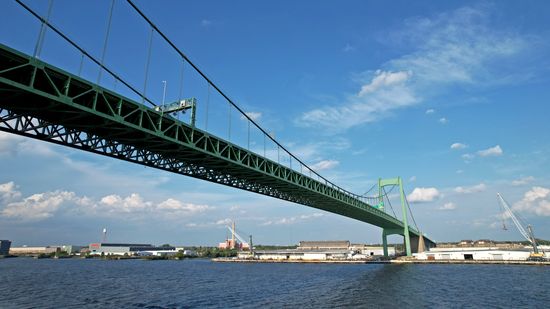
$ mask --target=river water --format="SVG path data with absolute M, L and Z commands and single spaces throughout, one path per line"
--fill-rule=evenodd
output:
M 508 308 L 548 308 L 550 304 L 550 266 L 474 265 L 392 265 L 370 264 L 349 265 L 333 264 L 282 264 L 216 263 L 208 260 L 160 261 L 131 260 L 111 261 L 91 259 L 48 259 L 10 258 L 0 260 L 0 308 L 198 308 L 243 307 L 252 308 L 265 307 L 333 308 L 338 307 L 398 308 L 404 306 L 412 307 L 457 308 L 495 307 Z

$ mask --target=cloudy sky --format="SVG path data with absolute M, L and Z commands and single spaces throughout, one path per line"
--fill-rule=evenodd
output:
M 504 231 L 496 195 L 499 191 L 522 218 L 533 225 L 538 238 L 550 239 L 550 146 L 549 137 L 550 24 L 545 13 L 550 7 L 545 1 L 513 2 L 484 2 L 396 1 L 391 4 L 365 1 L 281 2 L 271 3 L 202 1 L 195 3 L 137 1 L 138 5 L 180 48 L 254 120 L 313 169 L 343 187 L 359 194 L 366 192 L 379 178 L 402 177 L 415 219 L 421 230 L 437 241 L 456 241 L 462 239 L 522 239 L 510 222 Z M 100 240 L 103 227 L 108 229 L 108 241 L 215 245 L 226 237 L 225 225 L 235 219 L 242 236 L 254 235 L 255 243 L 292 244 L 308 239 L 348 239 L 354 242 L 379 243 L 381 229 L 315 209 L 13 135 L 0 132 L 0 238 L 13 240 L 15 245 L 86 244 Z M 54 3 L 50 20 L 118 74 L 159 103 L 163 100 L 163 81 L 167 81 L 166 101 L 185 95 L 198 98 L 198 126 L 241 145 L 246 121 L 199 81 L 187 65 L 181 74 L 181 60 L 157 37 L 123 1 L 116 1 L 107 47 L 103 49 L 110 1 L 88 4 L 81 2 Z M 41 26 L 16 4 L 5 0 L 0 11 L 0 42 L 32 55 Z M 80 55 L 69 49 L 57 36 L 47 32 L 39 57 L 94 82 L 99 72 L 88 60 L 80 64 Z M 101 85 L 131 95 L 103 73 Z M 30 3 L 39 13 L 47 14 L 47 1 Z M 262 153 L 261 138 L 254 138 L 250 148 Z M 148 41 L 154 45 L 147 69 Z M 267 147 L 267 155 L 276 155 L 276 149 Z

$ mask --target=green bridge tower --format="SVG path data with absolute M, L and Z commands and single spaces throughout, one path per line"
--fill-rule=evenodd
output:
M 401 177 L 396 177 L 398 178 L 384 179 L 379 178 L 378 183 L 380 204 L 383 209 L 383 188 L 387 186 L 398 186 L 399 188 L 400 197 L 402 209 L 403 221 L 403 230 L 397 229 L 393 229 L 383 228 L 382 236 L 384 256 L 388 256 L 387 239 L 387 235 L 398 234 L 404 236 L 404 240 L 406 252 L 406 256 L 411 256 L 411 245 L 410 241 L 409 228 L 407 218 L 407 211 L 404 191 Z

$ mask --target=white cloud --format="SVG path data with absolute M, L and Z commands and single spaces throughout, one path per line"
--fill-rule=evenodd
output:
M 225 218 L 223 219 L 217 220 L 215 223 L 215 225 L 228 225 L 232 224 L 232 222 L 234 221 L 229 218 Z
M 75 201 L 75 195 L 73 192 L 61 191 L 55 191 L 53 192 L 41 193 L 32 195 L 19 201 L 8 203 L 0 212 L 1 215 L 5 217 L 19 219 L 23 221 L 38 221 L 52 217 L 64 203 Z
M 433 109 L 428 109 L 424 112 L 427 114 L 431 114 L 435 113 L 435 110 Z
M 107 210 L 112 213 L 127 213 L 142 212 L 146 210 L 150 210 L 153 206 L 153 203 L 151 202 L 144 201 L 140 195 L 136 193 L 133 193 L 129 196 L 123 198 L 118 195 L 109 195 L 104 197 L 100 200 L 100 204 L 103 209 Z
M 0 131 L 0 154 L 5 154 L 14 155 L 16 152 L 17 147 L 19 143 L 23 142 L 22 138 L 14 134 L 7 133 L 2 131 Z
M 467 148 L 467 145 L 462 143 L 453 143 L 450 147 L 451 149 L 456 150 L 463 149 Z
M 352 52 L 356 50 L 356 48 L 348 43 L 347 43 L 343 49 L 342 50 L 347 53 L 348 52 Z
M 456 205 L 454 203 L 450 202 L 446 203 L 438 209 L 441 210 L 452 210 L 456 209 Z
M 513 186 L 517 186 L 526 185 L 534 181 L 536 179 L 532 176 L 526 176 L 528 177 L 523 177 L 516 180 L 513 180 L 512 183 Z
M 495 156 L 499 156 L 503 154 L 503 151 L 499 145 L 496 145 L 496 146 L 486 149 L 478 151 L 477 154 L 482 157 Z
M 440 193 L 437 189 L 432 187 L 428 188 L 422 188 L 424 187 L 418 188 L 417 186 L 407 197 L 408 201 L 412 203 L 417 202 L 417 203 L 426 202 L 430 202 L 440 197 Z
M 394 72 L 377 70 L 371 82 L 367 84 L 362 86 L 358 96 L 361 97 L 365 95 L 376 91 L 381 88 L 403 83 L 408 80 L 412 76 L 412 72 L 408 71 L 404 71 Z
M 157 209 L 162 210 L 166 210 L 171 212 L 184 213 L 192 214 L 202 212 L 203 212 L 212 208 L 206 205 L 198 205 L 190 203 L 184 203 L 178 200 L 170 198 L 158 204 Z
M 475 156 L 472 154 L 466 153 L 468 154 L 464 154 L 463 153 L 462 158 L 467 161 L 472 160 Z
M 21 193 L 17 190 L 17 187 L 14 182 L 7 182 L 9 183 L 0 184 L 0 202 L 4 202 L 4 203 L 12 201 L 20 198 L 21 197 Z
M 324 127 L 334 132 L 338 132 L 367 123 L 377 121 L 400 109 L 421 103 L 429 96 L 434 96 L 455 84 L 479 87 L 493 83 L 497 80 L 505 81 L 508 76 L 518 74 L 514 71 L 502 71 L 504 67 L 493 65 L 500 60 L 514 57 L 528 49 L 526 39 L 514 32 L 508 32 L 488 26 L 489 16 L 480 9 L 466 7 L 447 13 L 440 14 L 431 18 L 417 18 L 407 20 L 400 31 L 388 34 L 388 42 L 416 47 L 414 51 L 387 62 L 372 75 L 372 70 L 362 73 L 363 77 L 370 73 L 371 79 L 361 81 L 362 85 L 357 94 L 345 96 L 335 105 L 321 107 L 305 112 L 297 121 L 298 125 Z
M 415 93 L 407 86 L 403 84 L 393 84 L 393 85 L 378 88 L 376 92 L 360 95 L 349 95 L 346 100 L 346 104 L 337 105 L 336 107 L 328 106 L 312 110 L 304 113 L 297 122 L 298 125 L 309 126 L 321 126 L 326 127 L 332 131 L 341 131 L 359 125 L 366 123 L 373 122 L 383 117 L 393 110 L 416 104 L 418 100 Z
M 529 212 L 535 214 L 539 216 L 550 216 L 550 189 L 542 187 L 532 187 L 531 190 L 527 191 L 524 195 L 523 199 L 513 205 L 513 209 L 518 211 L 525 212 Z
M 447 124 L 449 122 L 448 119 L 447 119 L 444 117 L 441 118 L 437 121 L 440 122 L 442 124 Z
M 318 172 L 321 171 L 331 169 L 339 165 L 339 161 L 335 160 L 322 160 L 310 166 L 313 170 Z
M 0 130 L 0 155 L 15 155 L 20 153 L 25 154 L 32 154 L 32 155 L 45 157 L 46 156 L 52 156 L 56 154 L 54 150 L 51 148 L 51 144 L 45 142 L 32 139 L 14 134 L 4 132 Z
M 0 196 L 4 205 L 0 204 L 0 216 L 18 219 L 22 221 L 37 221 L 49 218 L 62 213 L 69 213 L 94 217 L 118 216 L 123 219 L 147 218 L 151 216 L 163 216 L 169 219 L 175 219 L 192 215 L 212 209 L 210 206 L 185 203 L 175 199 L 169 198 L 159 203 L 144 200 L 139 194 L 133 193 L 125 198 L 115 194 L 108 195 L 96 200 L 84 196 L 82 197 L 73 192 L 59 190 L 50 192 L 38 193 L 23 198 L 20 192 L 16 190 L 16 185 L 12 182 L 0 184 Z
M 212 25 L 212 21 L 207 19 L 203 19 L 202 21 L 201 19 L 201 26 L 206 27 L 210 27 L 208 26 Z
M 257 121 L 262 117 L 262 113 L 260 112 L 246 112 L 245 114 L 251 119 L 256 122 Z M 247 118 L 245 116 L 241 116 L 241 119 L 244 120 Z
M 454 189 L 455 192 L 457 193 L 464 194 L 468 194 L 482 192 L 486 190 L 486 186 L 484 183 L 480 183 L 480 184 L 472 186 L 466 187 L 459 186 Z
M 300 223 L 308 220 L 318 218 L 324 216 L 324 214 L 322 213 L 312 213 L 312 214 L 296 216 L 288 217 L 284 217 L 272 220 L 264 221 L 261 225 L 265 226 L 274 225 L 288 225 Z
M 479 8 L 463 7 L 451 12 L 440 14 L 433 18 L 414 18 L 406 21 L 406 28 L 401 32 L 396 34 L 396 39 L 400 39 L 403 44 L 414 44 L 419 47 L 417 51 L 392 61 L 393 67 L 406 67 L 414 72 L 421 81 L 440 84 L 463 83 L 471 84 L 480 80 L 492 82 L 493 72 L 497 67 L 493 68 L 488 64 L 496 59 L 511 57 L 526 49 L 526 43 L 524 38 L 514 32 L 497 31 L 488 26 L 489 16 Z

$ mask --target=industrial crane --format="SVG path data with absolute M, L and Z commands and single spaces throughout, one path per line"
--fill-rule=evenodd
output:
M 501 195 L 497 193 L 498 200 L 504 209 L 504 213 L 508 215 L 512 220 L 516 226 L 519 231 L 526 240 L 529 241 L 533 248 L 533 253 L 531 253 L 529 259 L 532 260 L 544 260 L 544 252 L 539 251 L 537 243 L 531 225 L 524 226 L 511 209 L 511 208 Z

